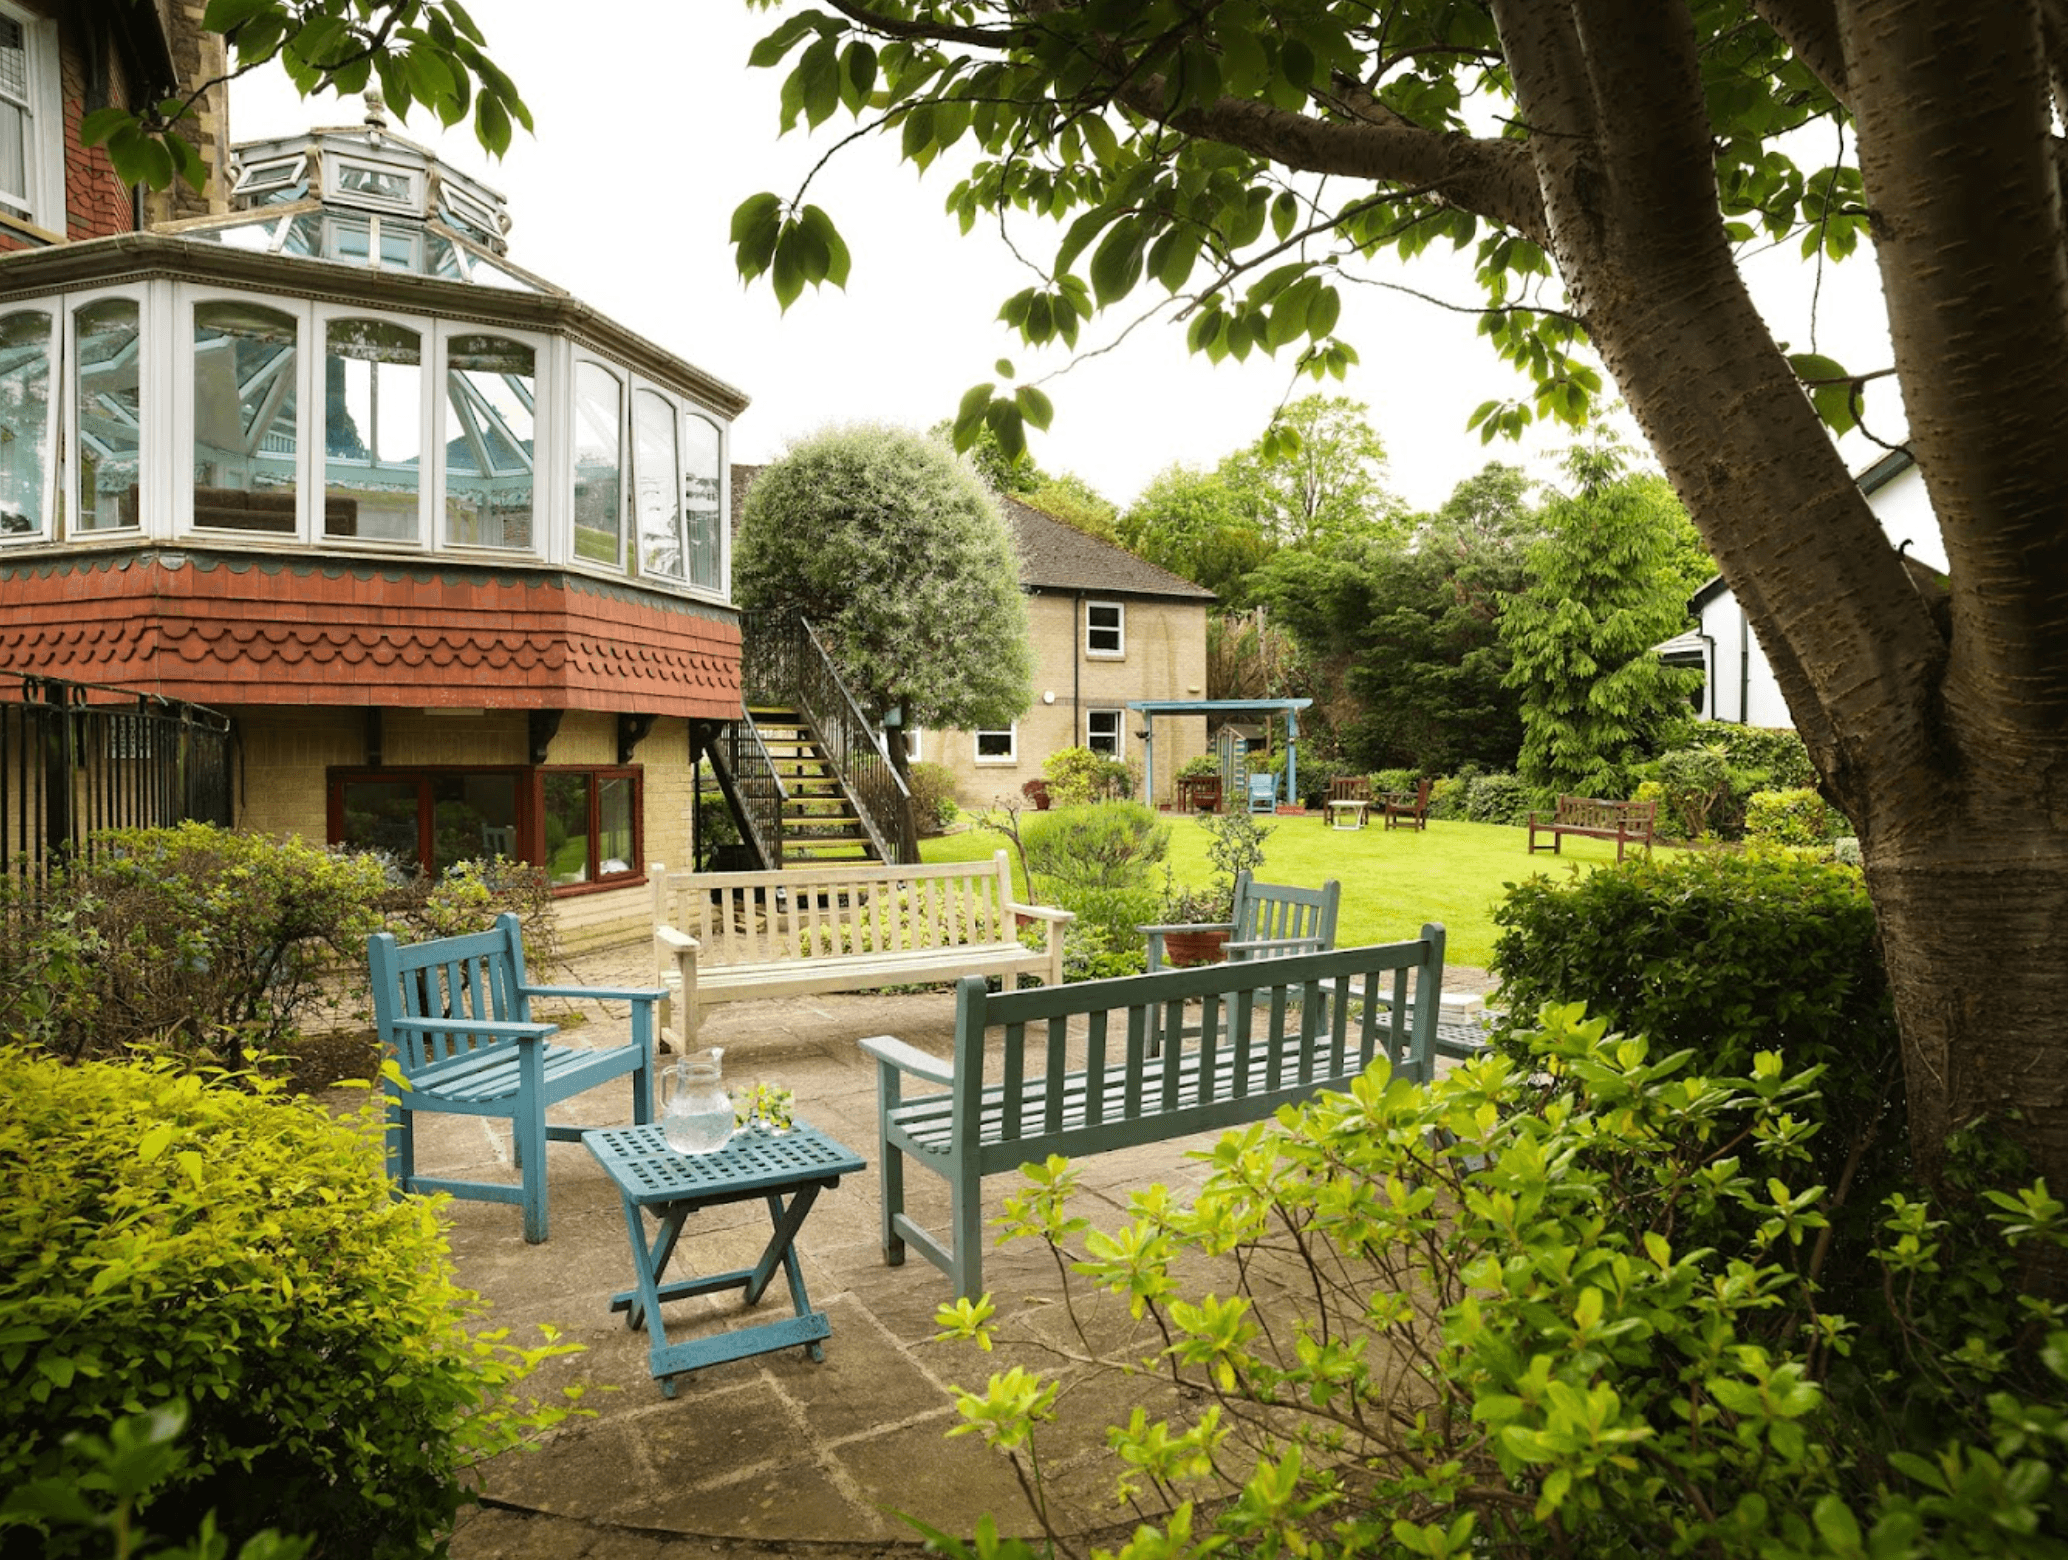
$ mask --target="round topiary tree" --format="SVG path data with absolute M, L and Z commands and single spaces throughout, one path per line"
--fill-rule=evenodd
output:
M 1031 705 L 1034 661 L 1013 536 L 980 479 L 940 443 L 913 432 L 877 424 L 829 428 L 805 440 L 762 471 L 749 492 L 735 546 L 733 587 L 743 609 L 800 611 L 811 621 L 865 713 L 874 720 L 900 709 L 904 726 L 977 729 L 1009 726 Z

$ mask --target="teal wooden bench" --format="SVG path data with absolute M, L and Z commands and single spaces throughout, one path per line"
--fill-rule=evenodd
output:
M 878 1063 L 883 1247 L 887 1263 L 900 1266 L 910 1245 L 948 1274 L 958 1298 L 981 1293 L 982 1179 L 1057 1155 L 1082 1156 L 1259 1120 L 1320 1090 L 1344 1087 L 1381 1055 L 1412 1078 L 1427 1079 L 1434 1068 L 1445 931 L 1431 923 L 1412 941 L 996 994 L 978 977 L 959 982 L 953 1057 L 944 1061 L 888 1035 L 859 1042 Z M 904 1171 L 908 1162 L 944 1176 L 950 1186 L 950 1231 L 936 1237 L 905 1212 Z M 907 1075 L 936 1088 L 907 1097 Z M 1385 994 L 1385 1001 L 1363 1001 L 1365 991 Z
M 1137 928 L 1147 937 L 1147 970 L 1153 974 L 1166 966 L 1166 940 L 1170 933 L 1227 931 L 1224 954 L 1231 961 L 1276 957 L 1302 952 L 1323 952 L 1334 948 L 1340 897 L 1340 882 L 1328 879 L 1318 891 L 1256 882 L 1246 869 L 1235 876 L 1231 921 L 1222 923 L 1150 925 Z
M 630 1076 L 633 1124 L 653 1121 L 655 1010 L 665 991 L 527 984 L 519 918 L 506 912 L 489 932 L 402 945 L 387 932 L 370 936 L 368 948 L 377 1027 L 385 1051 L 397 1060 L 405 1083 L 384 1079 L 389 1115 L 386 1162 L 391 1177 L 402 1192 L 448 1192 L 457 1197 L 522 1205 L 525 1241 L 536 1244 L 548 1239 L 546 1141 L 579 1140 L 589 1128 L 546 1121 L 546 1109 L 615 1078 Z M 415 1170 L 415 1119 L 426 1112 L 510 1119 L 520 1185 L 419 1176 Z M 609 1050 L 549 1044 L 559 1026 L 530 1020 L 530 1000 L 539 997 L 619 1000 L 632 1003 L 632 1043 Z

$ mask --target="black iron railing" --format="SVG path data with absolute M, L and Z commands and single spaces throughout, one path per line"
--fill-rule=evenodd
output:
M 0 693 L 0 860 L 11 870 L 40 876 L 55 857 L 91 852 L 95 833 L 108 829 L 166 826 L 189 820 L 229 825 L 232 821 L 230 718 L 204 707 L 125 689 L 38 676 L 20 676 L 18 697 Z
M 768 871 L 784 867 L 782 817 L 788 794 L 757 730 L 749 720 L 729 722 L 722 742 L 724 759 L 749 839 Z
M 908 787 L 890 759 L 879 729 L 864 717 L 811 624 L 795 613 L 754 613 L 743 616 L 742 688 L 748 705 L 793 705 L 808 723 L 854 805 L 865 830 L 883 861 L 911 864 L 918 861 L 916 820 Z

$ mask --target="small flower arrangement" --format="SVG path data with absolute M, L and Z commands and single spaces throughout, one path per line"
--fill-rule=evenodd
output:
M 768 1083 L 754 1083 L 735 1091 L 734 1108 L 736 1126 L 742 1130 L 753 1129 L 777 1133 L 789 1132 L 794 1126 L 795 1097 L 792 1090 Z
M 1201 890 L 1178 882 L 1167 865 L 1159 921 L 1165 925 L 1198 925 L 1230 922 L 1233 914 L 1233 881 L 1229 878 L 1216 878 L 1210 888 Z

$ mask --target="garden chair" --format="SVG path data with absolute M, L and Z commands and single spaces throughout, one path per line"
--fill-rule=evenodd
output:
M 1430 777 L 1422 777 L 1415 793 L 1388 793 L 1382 798 L 1383 826 L 1388 830 L 1396 826 L 1396 820 L 1405 821 L 1418 830 L 1425 830 L 1432 785 Z
M 1252 773 L 1248 778 L 1248 806 L 1251 813 L 1270 813 L 1275 811 L 1277 796 L 1277 777 L 1269 772 Z
M 1223 947 L 1226 962 L 1241 962 L 1334 951 L 1341 883 L 1331 878 L 1316 890 L 1256 882 L 1247 870 L 1236 875 L 1233 911 L 1229 923 L 1218 923 L 1230 933 Z M 1152 925 L 1139 928 L 1147 937 L 1146 971 L 1153 974 L 1165 968 L 1165 937 L 1170 932 L 1202 929 L 1197 926 Z M 1152 1038 L 1149 1055 L 1158 1054 L 1158 1042 Z
M 398 1061 L 402 1079 L 383 1078 L 389 1114 L 386 1163 L 400 1192 L 447 1192 L 457 1197 L 522 1205 L 525 1241 L 536 1244 L 548 1239 L 546 1141 L 574 1141 L 593 1128 L 546 1121 L 546 1109 L 615 1078 L 630 1076 L 633 1125 L 653 1121 L 655 1010 L 665 991 L 532 985 L 526 982 L 519 917 L 505 912 L 488 932 L 401 945 L 387 932 L 369 937 L 368 952 L 377 1027 L 384 1051 Z M 520 1185 L 419 1176 L 415 1168 L 415 1120 L 423 1111 L 510 1119 Z M 530 1020 L 533 997 L 608 999 L 632 1003 L 632 1042 L 610 1050 L 548 1044 L 558 1025 Z
M 1365 828 L 1371 803 L 1371 784 L 1368 776 L 1338 777 L 1331 781 L 1326 804 L 1326 813 L 1329 826 L 1336 829 L 1352 830 Z

